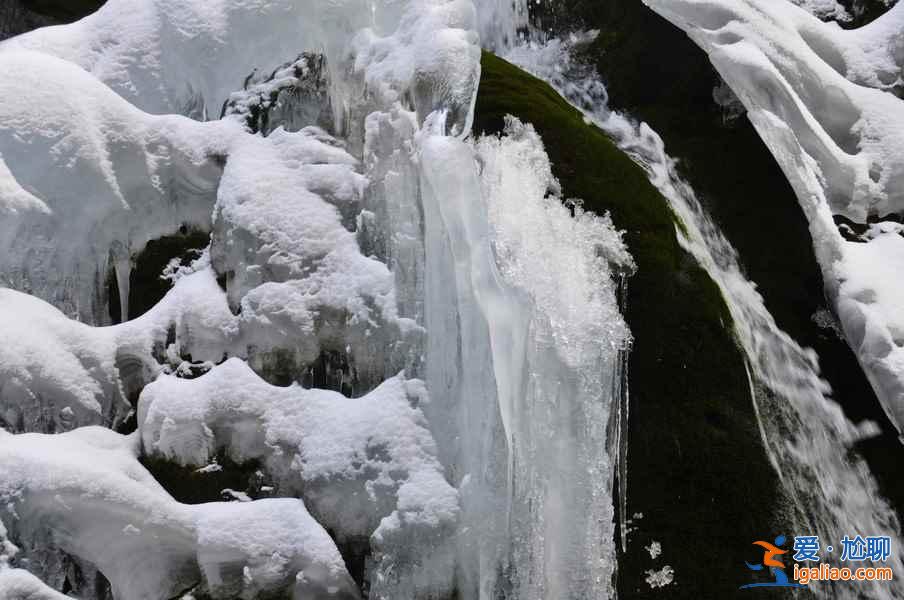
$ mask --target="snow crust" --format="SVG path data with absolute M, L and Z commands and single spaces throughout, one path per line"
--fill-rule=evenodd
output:
M 754 0 L 727 0 L 717 4 L 698 0 L 663 1 L 647 0 L 648 4 L 683 29 L 710 54 L 712 62 L 746 106 L 749 117 L 791 181 L 808 221 L 829 296 L 833 300 L 846 337 L 869 377 L 887 413 L 900 431 L 904 423 L 904 350 L 900 308 L 904 303 L 898 275 L 904 267 L 896 233 L 883 233 L 897 228 L 895 223 L 881 223 L 886 217 L 904 214 L 904 102 L 900 101 L 904 5 L 898 4 L 873 23 L 853 31 L 842 31 L 837 25 L 824 23 L 804 11 L 785 3 Z M 839 214 L 857 223 L 878 222 L 863 240 L 847 241 L 832 221 Z

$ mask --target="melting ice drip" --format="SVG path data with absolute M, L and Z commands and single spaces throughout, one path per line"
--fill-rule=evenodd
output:
M 69 26 L 33 32 L 0 45 L 4 102 L 0 106 L 0 272 L 11 289 L 0 290 L 0 329 L 21 343 L 0 349 L 0 414 L 6 427 L 21 434 L 0 432 L 1 580 L 54 598 L 52 590 L 11 565 L 28 565 L 45 583 L 93 598 L 106 593 L 93 577 L 69 578 L 70 570 L 103 572 L 117 598 L 173 597 L 192 592 L 222 597 L 285 593 L 305 598 L 357 597 L 361 591 L 349 572 L 348 548 L 368 547 L 367 562 L 356 575 L 371 598 L 608 597 L 615 563 L 607 428 L 630 335 L 618 309 L 616 275 L 632 262 L 610 221 L 563 205 L 540 139 L 532 128 L 511 120 L 503 137 L 466 142 L 479 75 L 479 30 L 489 47 L 506 47 L 527 14 L 511 2 L 394 2 L 111 0 L 95 15 Z M 107 328 L 103 274 L 115 269 L 125 308 L 131 258 L 150 241 L 185 224 L 211 230 L 211 245 L 192 265 L 167 270 L 175 285 L 162 301 L 138 319 Z M 239 465 L 254 461 L 274 498 L 190 506 L 175 501 L 138 462 L 138 457 L 160 459 L 205 473 L 217 472 L 222 456 Z M 323 363 L 340 371 L 334 391 L 270 385 L 300 379 Z M 139 430 L 127 437 L 97 426 L 120 425 L 135 407 Z
M 698 201 L 691 187 L 678 176 L 674 161 L 666 153 L 661 138 L 645 124 L 639 124 L 607 108 L 606 88 L 596 76 L 570 57 L 574 46 L 593 38 L 581 32 L 566 39 L 554 39 L 541 43 L 525 43 L 510 49 L 506 58 L 551 84 L 645 168 L 687 230 L 678 229 L 680 243 L 700 262 L 723 292 L 735 323 L 735 330 L 747 356 L 751 380 L 751 392 L 769 455 L 787 491 L 796 502 L 799 513 L 792 517 L 803 530 L 811 530 L 828 539 L 837 539 L 847 531 L 886 531 L 901 539 L 901 528 L 896 513 L 881 496 L 864 460 L 840 451 L 870 432 L 868 424 L 861 430 L 845 418 L 839 406 L 831 400 L 829 387 L 819 376 L 818 357 L 810 350 L 803 349 L 777 326 L 753 283 L 746 279 L 738 263 L 737 254 Z M 882 585 L 871 586 L 869 595 L 880 598 L 898 597 L 901 587 Z M 823 591 L 831 597 L 858 597 L 862 590 L 842 587 Z M 899 569 L 901 558 L 893 558 Z

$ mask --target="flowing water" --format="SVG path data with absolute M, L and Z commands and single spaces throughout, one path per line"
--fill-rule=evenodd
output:
M 570 51 L 593 34 L 579 33 L 568 38 L 523 43 L 509 50 L 506 58 L 549 83 L 647 171 L 650 179 L 667 200 L 683 226 L 678 228 L 679 240 L 720 287 L 734 322 L 734 332 L 747 357 L 752 399 L 770 461 L 793 505 L 787 518 L 799 535 L 818 535 L 823 539 L 839 539 L 844 535 L 889 533 L 898 548 L 902 531 L 895 511 L 880 495 L 876 481 L 862 459 L 848 449 L 859 439 L 875 433 L 875 427 L 868 423 L 858 427 L 851 423 L 832 399 L 830 386 L 820 376 L 818 357 L 812 350 L 803 348 L 778 327 L 753 282 L 747 279 L 740 265 L 738 255 L 696 197 L 690 185 L 679 177 L 674 160 L 667 155 L 662 139 L 650 127 L 608 109 L 606 90 L 600 79 L 572 60 Z M 900 584 L 891 586 L 882 583 L 868 589 L 837 586 L 821 590 L 828 597 L 859 597 L 862 592 L 873 598 L 897 598 L 902 592 Z M 901 557 L 891 557 L 895 569 L 904 566 Z

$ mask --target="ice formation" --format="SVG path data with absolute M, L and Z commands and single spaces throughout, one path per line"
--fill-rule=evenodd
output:
M 565 39 L 525 43 L 511 49 L 506 57 L 548 82 L 591 121 L 612 136 L 619 146 L 647 170 L 652 183 L 660 190 L 684 226 L 676 229 L 681 243 L 719 285 L 733 318 L 735 333 L 748 358 L 752 397 L 769 457 L 790 497 L 796 501 L 790 519 L 802 528 L 830 538 L 845 530 L 879 530 L 892 532 L 900 540 L 902 527 L 895 511 L 880 495 L 877 483 L 862 459 L 853 453 L 843 454 L 837 452 L 874 431 L 868 422 L 856 427 L 831 398 L 831 389 L 821 377 L 815 353 L 801 347 L 777 325 L 753 283 L 744 275 L 736 252 L 706 212 L 690 186 L 678 174 L 675 161 L 666 153 L 663 140 L 646 123 L 637 123 L 625 115 L 608 110 L 606 89 L 595 73 L 589 72 L 573 57 L 576 47 L 594 35 L 580 32 Z M 877 263 L 892 266 L 896 257 L 893 251 L 884 258 L 860 255 L 861 260 L 872 260 L 871 268 L 863 273 L 869 276 L 877 271 Z M 665 585 L 673 579 L 671 566 L 647 572 L 653 583 Z M 899 587 L 873 586 L 869 593 L 878 598 L 895 598 L 901 593 Z M 871 228 L 865 237 L 894 234 L 900 230 L 897 224 L 887 223 Z M 858 590 L 830 590 L 832 597 L 858 597 Z M 888 276 L 882 289 L 897 288 L 898 277 Z M 629 531 L 630 520 L 622 522 L 622 531 Z M 889 301 L 888 307 L 900 306 L 900 300 Z M 869 248 L 862 244 L 853 248 Z
M 268 596 L 405 598 L 482 597 L 506 588 L 521 599 L 610 595 L 614 563 L 609 427 L 630 335 L 618 309 L 617 282 L 633 265 L 611 221 L 562 204 L 542 143 L 531 127 L 512 121 L 503 137 L 466 141 L 480 72 L 480 35 L 487 47 L 510 45 L 527 17 L 523 3 L 454 1 L 110 0 L 96 13 L 71 25 L 43 29 L 0 43 L 1 90 L 8 99 L 0 108 L 0 281 L 0 329 L 18 343 L 0 350 L 0 481 L 4 592 L 55 598 L 63 587 L 86 600 L 103 597 L 105 577 L 117 598 L 160 598 L 196 593 L 214 598 Z M 223 490 L 234 502 L 186 505 L 176 502 L 138 461 L 162 461 L 216 474 L 222 457 L 234 464 L 260 464 L 273 499 L 256 500 L 241 490 Z M 135 258 L 152 241 L 186 226 L 210 232 L 210 245 L 191 264 L 171 263 L 164 273 L 173 287 L 151 310 L 132 320 L 127 307 Z M 118 288 L 122 318 L 111 318 L 108 279 Z M 352 574 L 349 547 L 368 547 L 365 563 Z M 127 436 L 98 427 L 121 428 L 137 421 L 137 432 Z
M 835 305 L 846 336 L 869 377 L 887 413 L 900 430 L 904 425 L 904 301 L 898 281 L 904 244 L 897 222 L 904 210 L 904 104 L 899 98 L 902 82 L 902 32 L 904 28 L 904 5 L 898 4 L 874 22 L 857 30 L 843 31 L 835 25 L 823 23 L 806 12 L 786 3 L 754 0 L 728 0 L 720 2 L 646 0 L 649 5 L 684 30 L 709 53 L 712 62 L 746 106 L 749 117 L 791 181 L 808 221 L 829 294 Z M 832 220 L 837 215 L 870 230 L 857 240 L 846 239 Z

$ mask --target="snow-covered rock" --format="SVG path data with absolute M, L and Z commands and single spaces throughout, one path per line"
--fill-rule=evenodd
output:
M 209 229 L 220 171 L 215 157 L 225 155 L 227 140 L 242 130 L 234 123 L 201 124 L 179 116 L 149 116 L 131 106 L 90 75 L 69 62 L 36 52 L 0 52 L 0 91 L 5 99 L 0 108 L 0 280 L 6 285 L 35 294 L 89 325 L 108 323 L 105 288 L 108 271 L 126 279 L 122 292 L 126 306 L 130 256 L 140 251 L 149 240 L 175 232 L 183 223 Z
M 249 503 L 216 503 L 190 506 L 176 503 L 137 461 L 138 437 L 122 436 L 102 428 L 83 428 L 72 432 L 50 436 L 35 434 L 12 435 L 0 430 L 0 470 L 4 475 L 0 488 L 0 516 L 24 558 L 57 547 L 97 566 L 111 582 L 114 596 L 125 600 L 172 597 L 196 588 L 215 597 L 246 597 L 275 592 L 294 593 L 296 598 L 357 597 L 357 590 L 333 541 L 308 513 L 300 499 L 263 500 Z M 41 563 L 37 560 L 28 560 L 34 569 Z
M 711 61 L 748 109 L 749 118 L 782 166 L 809 221 L 816 254 L 822 268 L 829 297 L 834 301 L 846 338 L 857 355 L 887 412 L 900 431 L 904 427 L 904 316 L 898 308 L 904 304 L 904 291 L 898 283 L 904 264 L 896 223 L 879 223 L 866 238 L 856 241 L 846 241 L 832 220 L 838 214 L 860 224 L 875 223 L 889 216 L 904 215 L 904 102 L 899 98 L 904 62 L 904 4 L 897 4 L 875 22 L 855 30 L 845 31 L 833 23 L 825 23 L 790 3 L 762 0 L 645 0 L 652 8 L 683 29 L 710 55 Z
M 233 358 L 198 379 L 188 380 L 165 375 L 145 388 L 141 396 L 138 420 L 144 450 L 188 466 L 204 467 L 221 452 L 237 463 L 260 459 L 278 484 L 278 492 L 302 495 L 319 520 L 341 539 L 359 536 L 381 535 L 391 513 L 403 528 L 407 523 L 424 523 L 439 528 L 454 524 L 458 511 L 456 491 L 445 482 L 432 439 L 419 405 L 430 401 L 421 381 L 393 377 L 362 398 L 347 398 L 335 392 L 304 389 L 297 385 L 285 388 L 272 386 L 263 381 L 243 362 Z M 413 495 L 407 490 L 422 486 L 421 494 Z M 427 502 L 411 501 L 418 497 Z

